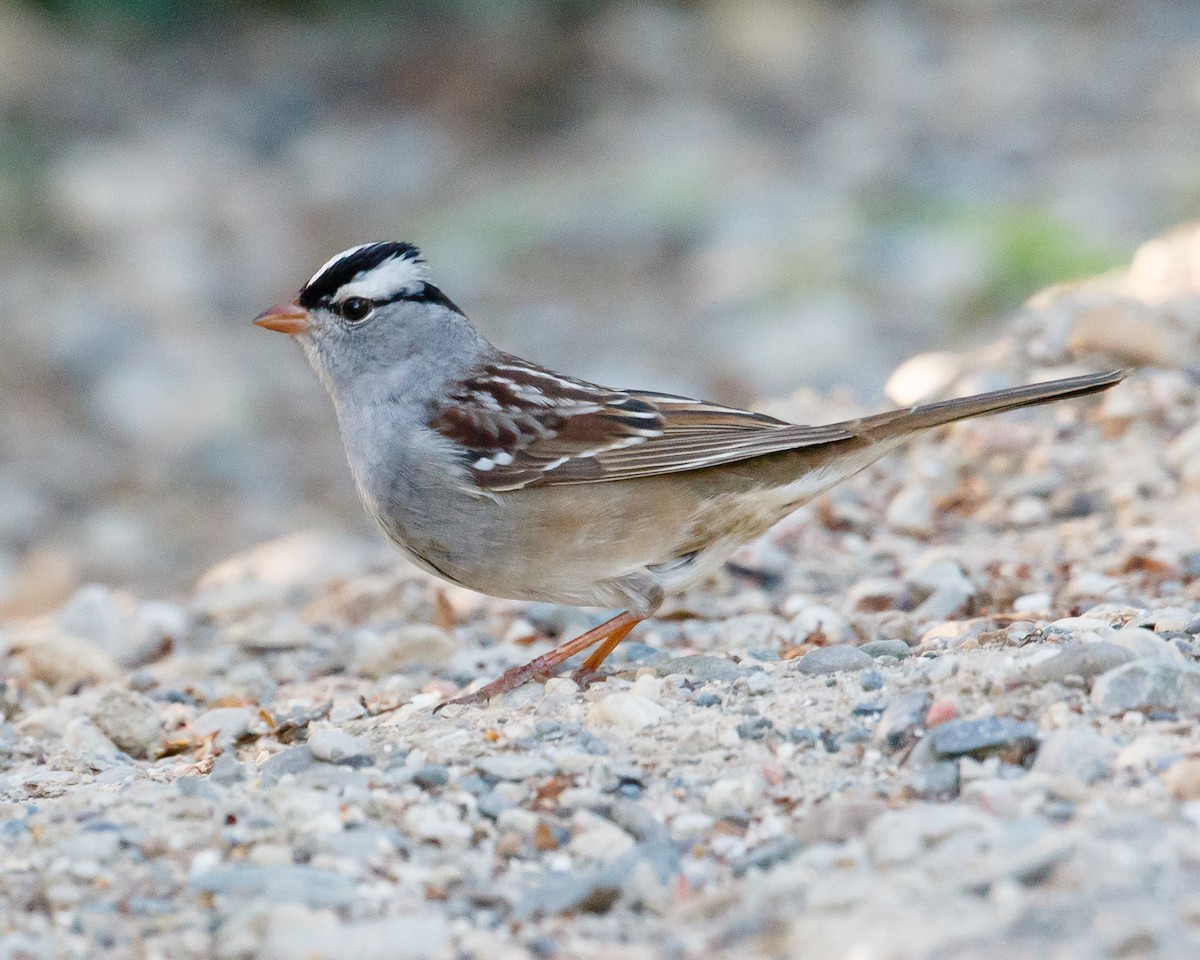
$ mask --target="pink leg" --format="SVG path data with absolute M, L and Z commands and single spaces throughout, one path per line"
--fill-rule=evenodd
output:
M 497 679 L 470 694 L 447 701 L 436 708 L 435 712 L 448 705 L 482 704 L 497 695 L 510 691 L 532 679 L 547 679 L 554 675 L 560 665 L 572 656 L 599 643 L 599 647 L 580 668 L 579 675 L 594 672 L 612 651 L 642 619 L 628 612 L 623 613 L 521 666 L 510 669 Z

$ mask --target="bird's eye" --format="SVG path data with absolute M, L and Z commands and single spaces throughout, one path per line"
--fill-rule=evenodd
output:
M 373 301 L 360 297 L 352 297 L 347 299 L 340 304 L 340 312 L 345 319 L 351 322 L 358 322 L 364 320 L 374 307 Z

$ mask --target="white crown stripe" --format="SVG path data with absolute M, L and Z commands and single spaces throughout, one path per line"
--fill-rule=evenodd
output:
M 337 293 L 337 299 L 360 297 L 371 300 L 387 300 L 403 293 L 414 292 L 424 283 L 428 281 L 430 276 L 428 268 L 424 261 L 411 259 L 406 256 L 395 256 L 384 261 L 372 268 L 359 273 L 355 278 L 341 287 Z
M 376 245 L 374 241 L 369 243 L 361 244 L 339 253 L 334 256 L 324 263 L 313 275 L 305 286 L 311 286 L 336 263 L 368 247 Z

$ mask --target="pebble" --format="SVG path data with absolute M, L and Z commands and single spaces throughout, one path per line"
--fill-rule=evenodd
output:
M 348 956 L 359 960 L 419 960 L 441 954 L 450 943 L 450 928 L 445 918 L 435 912 L 427 911 L 417 914 L 356 922 L 346 922 L 328 910 L 313 911 L 294 905 L 284 905 L 268 913 L 260 949 L 254 955 L 257 960 L 342 960 Z
M 412 781 L 419 786 L 426 790 L 435 789 L 446 786 L 450 779 L 450 772 L 447 767 L 439 765 L 429 765 L 420 768 L 413 773 Z
M 239 865 L 212 869 L 193 875 L 189 880 L 189 887 L 196 892 L 238 897 L 242 899 L 259 898 L 275 902 L 287 901 L 303 903 L 316 907 L 349 907 L 355 900 L 354 884 L 347 878 L 334 872 L 301 865 L 268 866 Z
M 860 684 L 862 689 L 867 692 L 880 690 L 884 685 L 884 678 L 879 672 L 873 669 L 866 669 L 860 675 Z
M 760 777 L 753 776 L 720 778 L 708 788 L 704 802 L 705 811 L 714 816 L 722 818 L 730 817 L 739 818 L 748 816 L 763 795 L 764 784 Z
M 587 713 L 586 722 L 590 729 L 613 727 L 627 734 L 634 734 L 659 723 L 669 715 L 666 709 L 654 700 L 631 692 L 622 692 L 602 696 L 592 704 Z
M 1163 776 L 1163 781 L 1168 791 L 1176 800 L 1187 801 L 1193 801 L 1200 800 L 1200 758 L 1190 757 L 1176 762 L 1167 769 Z
M 923 539 L 931 536 L 934 531 L 934 498 L 928 487 L 923 484 L 908 484 L 901 488 L 888 505 L 885 515 L 888 525 L 896 532 Z
M 573 856 L 596 862 L 608 862 L 624 855 L 633 849 L 635 841 L 627 832 L 612 824 L 601 821 L 592 824 L 572 837 L 568 844 L 568 850 Z
M 532 754 L 511 752 L 493 754 L 479 758 L 474 765 L 484 775 L 501 781 L 521 781 L 534 777 L 545 777 L 554 772 L 554 765 L 546 758 Z
M 897 660 L 902 660 L 910 656 L 911 648 L 903 640 L 889 639 L 868 641 L 857 648 L 861 651 L 874 659 L 890 658 Z
M 871 667 L 873 663 L 872 657 L 858 648 L 848 645 L 839 645 L 813 649 L 806 653 L 796 661 L 796 670 L 802 674 L 816 676 L 848 671 L 860 671 Z
M 658 664 L 654 668 L 659 676 L 680 675 L 684 676 L 694 683 L 723 682 L 735 680 L 744 670 L 733 661 L 725 658 L 700 655 L 690 655 L 670 659 Z
M 1135 659 L 1136 655 L 1126 646 L 1101 641 L 1090 643 L 1072 642 L 1064 645 L 1056 655 L 1033 664 L 1025 669 L 1023 677 L 1033 683 L 1063 682 L 1068 676 L 1079 676 L 1089 683 L 1098 676 L 1116 667 Z
M 1112 740 L 1089 728 L 1072 728 L 1055 731 L 1042 740 L 1031 770 L 1050 775 L 1071 775 L 1084 784 L 1094 784 L 1109 774 L 1118 747 Z
M 1175 645 L 1159 636 L 1151 630 L 1139 627 L 1126 627 L 1111 634 L 1110 640 L 1112 644 L 1129 650 L 1135 658 L 1155 660 L 1173 663 L 1185 663 L 1185 658 Z
M 969 755 L 979 757 L 998 752 L 1009 753 L 1019 758 L 1037 750 L 1037 724 L 998 717 L 973 720 L 963 719 L 950 720 L 931 729 L 927 735 L 936 754 L 943 759 Z
M 963 607 L 977 593 L 974 586 L 957 563 L 948 560 L 932 562 L 907 576 L 906 581 L 911 587 L 928 594 L 913 612 L 913 616 L 920 622 L 943 622 Z
M 192 720 L 192 729 L 199 736 L 215 735 L 217 743 L 222 745 L 232 743 L 249 732 L 254 715 L 249 708 L 239 707 L 209 709 Z
M 324 763 L 345 764 L 353 766 L 372 762 L 373 749 L 369 741 L 346 733 L 338 729 L 325 727 L 311 732 L 308 738 L 308 746 L 313 758 Z
M 388 631 L 362 630 L 355 633 L 351 667 L 355 672 L 371 679 L 380 679 L 417 665 L 437 666 L 448 662 L 456 647 L 454 640 L 444 629 L 428 624 L 408 624 Z
M 264 784 L 268 786 L 273 785 L 285 776 L 299 774 L 312 768 L 317 762 L 309 746 L 306 744 L 285 750 L 273 755 L 264 761 L 259 768 L 259 774 Z
M 92 718 L 99 730 L 120 749 L 137 758 L 156 758 L 163 753 L 163 735 L 162 724 L 155 703 L 143 694 L 127 690 L 113 690 L 104 694 L 92 713 Z
M 875 745 L 893 752 L 901 750 L 911 745 L 916 739 L 924 724 L 931 698 L 927 691 L 921 690 L 905 693 L 891 700 L 884 709 L 876 726 L 872 739 Z
M 1141 659 L 1110 670 L 1097 678 L 1092 688 L 1091 701 L 1097 709 L 1109 714 L 1122 714 L 1127 711 L 1154 710 L 1178 711 L 1191 716 L 1200 715 L 1200 669 L 1191 665 Z
M 805 601 L 798 606 L 785 604 L 785 613 L 789 613 L 797 638 L 802 640 L 818 635 L 828 642 L 837 645 L 848 643 L 856 637 L 848 621 L 838 611 L 826 606 Z

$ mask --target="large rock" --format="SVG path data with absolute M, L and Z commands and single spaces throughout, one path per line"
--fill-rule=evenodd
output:
M 1200 715 L 1200 668 L 1189 665 L 1162 661 L 1138 660 L 1106 672 L 1095 681 L 1091 696 L 1093 706 L 1105 712 L 1115 714 L 1133 710 L 1154 710 L 1177 711 L 1192 715 Z

